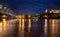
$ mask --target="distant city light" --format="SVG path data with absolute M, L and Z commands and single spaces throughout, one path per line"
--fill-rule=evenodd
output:
M 3 5 L 0 5 L 0 9 L 2 9 Z
M 7 7 L 4 7 L 3 10 L 7 10 Z
M 51 12 L 56 13 L 60 13 L 60 10 L 51 10 L 50 13 L 53 13 Z
M 45 11 L 46 12 L 48 12 L 47 8 Z
M 31 16 L 32 15 L 28 15 L 29 19 Z

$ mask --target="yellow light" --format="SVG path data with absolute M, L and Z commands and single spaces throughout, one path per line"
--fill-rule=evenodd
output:
M 44 33 L 47 33 L 47 19 L 45 19 L 44 31 Z
M 22 18 L 25 18 L 24 14 L 23 16 L 22 14 Z
M 21 19 L 21 15 L 19 15 L 20 20 Z
M 29 18 L 32 16 L 28 15 Z
M 49 12 L 52 13 L 52 11 Z
M 52 22 L 52 33 L 54 33 L 54 19 Z
M 30 32 L 31 26 L 31 19 L 29 19 L 28 22 L 28 32 Z
M 0 34 L 2 34 L 2 22 L 0 22 Z
M 19 22 L 19 31 L 20 29 L 23 33 L 24 31 L 24 22 L 25 20 L 24 19 L 20 19 Z
M 22 23 L 21 24 L 21 19 L 19 19 L 19 29 L 21 27 Z
M 24 24 L 25 19 L 20 19 L 20 21 L 19 26 L 20 24 L 19 31 L 19 35 L 17 36 L 21 37 L 24 37 L 24 27 L 25 29 Z
M 17 19 L 19 19 L 19 16 L 16 16 Z
M 22 19 L 22 27 L 24 27 L 24 19 Z
M 7 23 L 6 19 L 3 19 L 2 24 L 2 31 L 4 31 L 5 32 L 7 28 Z
M 3 14 L 2 18 L 6 18 L 8 16 L 4 15 Z

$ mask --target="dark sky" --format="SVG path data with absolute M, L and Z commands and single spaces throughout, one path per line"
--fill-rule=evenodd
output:
M 15 13 L 20 14 L 31 14 L 42 13 L 46 10 L 45 9 L 51 10 L 52 9 L 60 9 L 60 0 L 0 0 L 0 4 L 2 4 L 6 6 L 15 12 Z

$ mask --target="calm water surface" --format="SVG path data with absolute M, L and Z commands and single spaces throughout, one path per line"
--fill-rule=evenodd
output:
M 14 19 L 16 20 L 12 20 L 6 21 L 4 18 L 2 22 L 0 22 L 0 37 L 60 37 L 60 19 L 38 19 L 40 20 L 36 19 L 20 19 L 18 20 Z

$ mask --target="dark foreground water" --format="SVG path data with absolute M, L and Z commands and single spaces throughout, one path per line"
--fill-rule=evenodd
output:
M 16 20 L 10 20 L 8 21 L 4 20 L 1 22 L 0 23 L 0 37 L 60 37 L 60 19 L 38 19 L 40 20 L 36 19 L 19 19 L 19 21 L 15 19 Z

